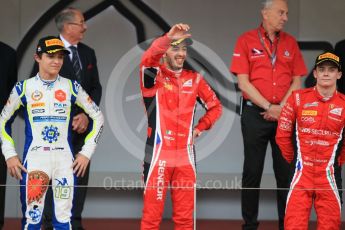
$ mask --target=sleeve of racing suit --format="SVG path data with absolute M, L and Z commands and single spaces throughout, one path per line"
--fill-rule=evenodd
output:
M 201 75 L 198 74 L 197 81 L 199 81 L 198 88 L 198 96 L 202 102 L 207 111 L 206 111 L 205 115 L 200 118 L 195 128 L 202 132 L 202 131 L 210 129 L 213 125 L 220 117 L 222 113 L 222 107 L 221 103 L 217 97 L 215 93 Z
M 345 141 L 343 138 L 343 143 L 341 151 L 338 158 L 338 165 L 341 166 L 345 163 Z M 344 139 L 344 134 L 343 137 Z
M 342 145 L 341 143 L 341 148 L 340 153 L 337 159 L 337 162 L 339 166 L 342 166 L 345 162 L 345 135 L 344 131 L 345 133 L 345 129 L 343 126 L 342 142 L 341 140 Z
M 23 96 L 24 92 L 22 85 L 23 85 L 21 81 L 21 83 L 17 83 L 15 87 L 12 90 L 6 104 L 5 105 L 1 113 L 0 119 L 0 123 L 1 131 L 0 136 L 2 144 L 1 146 L 3 154 L 6 160 L 12 157 L 17 155 L 15 148 L 15 144 L 14 141 L 11 136 L 11 126 L 12 122 L 15 117 L 15 112 L 19 109 L 22 104 L 21 97 Z M 24 84 L 25 86 L 25 82 L 24 80 Z
M 140 70 L 140 85 L 142 90 L 144 91 L 151 88 L 155 85 L 155 79 L 159 70 L 160 65 L 160 61 L 163 56 L 169 47 L 170 45 L 171 40 L 166 36 L 168 35 L 164 35 L 164 36 L 157 38 L 151 45 L 144 53 L 141 61 Z
M 92 123 L 92 128 L 88 135 L 86 136 L 84 145 L 83 146 L 80 152 L 82 154 L 88 158 L 90 159 L 95 150 L 96 146 L 97 146 L 98 140 L 103 130 L 104 118 L 102 113 L 99 108 L 96 104 L 85 91 L 78 83 L 74 82 L 73 85 L 78 85 L 77 90 L 76 100 L 76 104 L 80 107 L 86 112 L 93 122 Z
M 278 120 L 278 125 L 276 135 L 276 141 L 281 151 L 283 156 L 289 164 L 290 163 L 291 163 L 293 159 L 294 155 L 293 134 L 295 124 L 296 120 L 296 115 L 295 108 L 296 110 L 295 101 L 296 93 L 292 93 L 288 99 L 281 112 L 280 116 Z

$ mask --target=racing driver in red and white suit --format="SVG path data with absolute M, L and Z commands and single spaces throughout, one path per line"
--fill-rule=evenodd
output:
M 291 182 L 287 202 L 285 220 L 284 219 L 285 230 L 294 229 L 307 230 L 310 213 L 313 203 L 317 214 L 317 229 L 332 229 L 336 230 L 340 229 L 341 217 L 341 203 L 334 174 L 334 168 L 336 164 L 342 165 L 344 158 L 344 148 L 342 143 L 345 120 L 345 96 L 336 91 L 336 82 L 341 76 L 341 70 L 339 62 L 339 57 L 331 53 L 325 53 L 318 56 L 316 60 L 315 67 L 313 72 L 317 82 L 315 87 L 296 91 L 290 96 L 281 113 L 277 129 L 276 140 L 280 148 L 285 159 L 290 163 L 294 160 L 294 149 L 293 134 L 295 131 L 296 143 L 296 149 L 297 155 L 295 172 Z
M 158 229 L 161 221 L 167 189 L 170 185 L 173 205 L 173 218 L 176 230 L 188 230 L 193 229 L 193 217 L 196 176 L 194 149 L 194 138 L 200 135 L 205 130 L 210 129 L 221 115 L 222 107 L 214 92 L 199 73 L 183 69 L 183 65 L 187 52 L 187 46 L 191 44 L 190 34 L 187 33 L 189 26 L 185 24 L 175 24 L 167 34 L 155 40 L 151 46 L 143 55 L 140 70 L 140 85 L 143 99 L 148 119 L 147 141 L 146 143 L 143 175 L 145 184 L 143 214 L 141 224 L 141 229 Z M 201 100 L 207 112 L 199 121 L 197 125 L 193 126 L 194 114 L 197 98 Z

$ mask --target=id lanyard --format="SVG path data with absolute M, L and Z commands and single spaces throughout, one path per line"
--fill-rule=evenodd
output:
M 270 49 L 264 41 L 262 35 L 260 31 L 260 28 L 258 28 L 258 35 L 261 43 L 264 48 L 268 54 L 270 58 L 272 66 L 274 66 L 277 58 L 277 51 L 279 40 L 279 36 L 277 36 L 277 41 L 275 46 L 273 50 L 273 51 L 272 53 Z

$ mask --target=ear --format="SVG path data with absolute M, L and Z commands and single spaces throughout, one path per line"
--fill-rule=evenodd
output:
M 66 21 L 66 23 L 64 23 L 62 28 L 61 33 L 65 33 L 69 32 L 69 28 L 70 24 L 69 25 Z
M 313 75 L 315 79 L 317 78 L 316 69 L 315 67 L 313 70 Z
M 267 10 L 266 9 L 262 9 L 261 12 L 262 17 L 263 19 L 267 18 Z
M 342 76 L 342 72 L 340 70 L 337 78 L 338 79 L 340 79 Z
M 34 60 L 39 63 L 41 59 L 40 56 L 35 53 L 34 56 Z

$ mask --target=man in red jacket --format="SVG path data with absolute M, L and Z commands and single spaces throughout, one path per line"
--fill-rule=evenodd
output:
M 308 229 L 308 221 L 313 202 L 317 215 L 317 221 L 318 229 L 340 229 L 341 217 L 341 203 L 334 174 L 334 166 L 337 164 L 341 165 L 344 161 L 345 152 L 342 143 L 345 120 L 345 96 L 336 90 L 336 82 L 342 75 L 339 61 L 339 57 L 332 53 L 327 52 L 318 56 L 316 60 L 315 67 L 313 72 L 317 82 L 315 87 L 296 91 L 293 92 L 282 110 L 279 120 L 277 131 L 276 140 L 282 152 L 284 158 L 291 164 L 294 157 L 293 133 L 295 132 L 297 157 L 295 173 L 291 183 L 287 201 L 285 220 L 284 219 L 285 230 L 292 229 Z
M 148 126 L 143 175 L 145 184 L 143 214 L 141 224 L 141 229 L 159 229 L 167 190 L 171 186 L 171 196 L 173 204 L 173 219 L 175 223 L 175 229 L 185 230 L 193 229 L 193 217 L 196 176 L 194 149 L 194 138 L 198 136 L 205 130 L 209 130 L 220 116 L 222 111 L 222 106 L 215 93 L 199 73 L 182 68 L 187 54 L 187 48 L 192 42 L 188 33 L 190 27 L 185 24 L 175 24 L 167 34 L 155 40 L 151 46 L 143 55 L 140 70 L 140 85 L 148 120 Z M 207 111 L 205 115 L 201 118 L 196 126 L 193 126 L 194 114 L 197 98 L 201 99 Z

